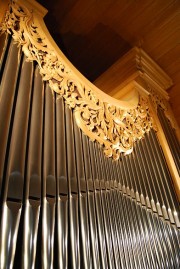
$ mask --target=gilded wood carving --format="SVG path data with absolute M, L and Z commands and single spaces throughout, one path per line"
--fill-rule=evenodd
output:
M 167 99 L 166 99 L 162 96 L 159 94 L 153 89 L 148 85 L 147 89 L 150 94 L 149 97 L 151 99 L 153 106 L 154 109 L 157 114 L 157 112 L 158 106 L 162 108 L 163 109 L 166 116 L 169 120 L 172 126 L 175 130 L 178 130 L 178 126 L 175 119 L 170 107 L 170 106 Z
M 40 72 L 44 81 L 48 81 L 51 89 L 64 98 L 66 102 L 74 111 L 76 120 L 78 125 L 86 135 L 88 135 L 92 140 L 96 140 L 103 145 L 105 154 L 109 157 L 111 156 L 115 159 L 118 159 L 121 153 L 129 154 L 133 149 L 133 145 L 136 140 L 142 138 L 145 132 L 148 132 L 153 126 L 153 122 L 148 105 L 148 101 L 144 96 L 139 96 L 139 101 L 137 107 L 130 109 L 123 109 L 107 101 L 103 101 L 97 93 L 92 90 L 89 86 L 82 83 L 73 72 L 70 67 L 63 62 L 53 49 L 53 46 L 49 47 L 47 40 L 42 30 L 35 22 L 33 12 L 28 9 L 23 5 L 15 1 L 11 1 L 7 12 L 0 28 L 1 33 L 6 32 L 12 35 L 16 43 L 21 46 L 23 51 L 26 56 L 28 61 L 35 61 L 39 64 Z

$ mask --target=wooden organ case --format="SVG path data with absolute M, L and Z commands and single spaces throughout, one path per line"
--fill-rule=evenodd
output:
M 53 41 L 42 20 L 47 11 L 34 1 L 11 1 L 8 6 L 5 1 L 0 4 L 1 15 L 0 60 L 0 205 L 0 268 L 62 268 L 90 268 L 94 269 L 121 268 L 180 268 L 179 233 L 180 224 L 179 219 L 179 186 L 180 152 L 177 127 L 165 98 L 151 89 L 133 92 L 132 96 L 118 100 L 106 95 L 85 79 L 67 60 Z

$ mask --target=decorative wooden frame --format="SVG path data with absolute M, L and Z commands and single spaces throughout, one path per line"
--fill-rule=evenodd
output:
M 137 139 L 141 139 L 146 131 L 147 133 L 153 125 L 153 120 L 149 112 L 148 104 L 148 100 L 139 95 L 136 90 L 128 101 L 122 100 L 117 100 L 102 92 L 87 80 L 72 66 L 52 40 L 46 28 L 42 19 L 42 15 L 40 6 L 35 2 L 11 1 L 9 5 L 9 9 L 6 13 L 4 20 L 1 25 L 1 32 L 9 31 L 13 36 L 15 42 L 22 46 L 22 49 L 26 56 L 28 61 L 37 61 L 44 81 L 48 81 L 52 90 L 64 97 L 68 105 L 74 109 L 75 117 L 78 125 L 86 135 L 88 135 L 92 140 L 96 140 L 104 146 L 104 151 L 107 156 L 113 156 L 114 159 L 118 159 L 121 152 L 127 154 L 133 151 L 133 144 Z

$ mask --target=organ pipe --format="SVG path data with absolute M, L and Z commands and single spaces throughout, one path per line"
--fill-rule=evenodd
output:
M 129 148 L 124 155 L 126 144 L 131 138 L 119 140 L 116 151 L 110 149 L 112 144 L 104 142 L 104 130 L 94 112 L 94 118 L 90 118 L 85 100 L 81 118 L 77 120 L 78 109 L 72 104 L 75 92 L 70 101 L 52 87 L 52 81 L 42 77 L 42 71 L 40 63 L 28 58 L 22 45 L 17 46 L 11 33 L 4 31 L 0 37 L 0 177 L 0 268 L 92 268 L 103 269 L 126 268 L 179 268 L 180 264 L 179 246 L 180 242 L 179 202 L 171 172 L 156 129 L 151 125 L 146 125 L 147 131 L 138 139 L 133 142 L 133 150 Z M 163 111 L 159 107 L 158 115 L 177 166 L 179 144 Z M 109 113 L 113 112 L 116 117 L 114 121 L 120 121 L 123 109 L 105 106 Z M 90 134 L 91 129 L 96 132 L 101 132 L 102 137 L 94 141 Z M 80 122 L 85 125 L 91 123 L 91 127 L 80 127 Z M 73 79 L 67 86 L 72 90 Z M 112 128 L 109 137 L 115 135 Z M 116 160 L 106 157 L 114 156 Z M 150 117 L 146 115 L 147 122 Z M 100 119 L 105 115 L 99 115 Z

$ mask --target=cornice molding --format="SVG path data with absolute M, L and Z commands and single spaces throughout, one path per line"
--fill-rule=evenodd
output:
M 174 129 L 178 132 L 178 126 L 168 102 L 169 96 L 166 90 L 170 88 L 173 84 L 172 80 L 152 58 L 144 51 L 140 48 L 134 47 L 127 53 L 115 63 L 104 73 L 95 81 L 95 85 L 100 87 L 107 93 L 108 93 L 115 98 L 120 99 L 124 94 L 135 90 L 136 88 L 140 95 L 147 96 L 151 99 L 154 109 L 157 113 L 157 107 L 160 106 L 164 111 L 167 117 L 170 121 Z
M 142 138 L 145 132 L 148 132 L 153 126 L 153 122 L 148 105 L 148 98 L 139 95 L 137 91 L 130 95 L 124 97 L 119 101 L 109 96 L 101 91 L 83 77 L 72 65 L 61 52 L 52 39 L 46 28 L 42 18 L 46 12 L 42 7 L 42 11 L 40 5 L 33 1 L 26 1 L 18 0 L 16 1 L 11 1 L 10 4 L 0 28 L 1 33 L 6 32 L 12 34 L 13 38 L 18 45 L 22 46 L 22 50 L 26 56 L 28 61 L 35 61 L 39 64 L 40 72 L 44 81 L 48 81 L 51 89 L 64 98 L 66 102 L 74 111 L 76 122 L 85 134 L 89 136 L 91 140 L 96 140 L 103 145 L 106 156 L 118 159 L 121 153 L 129 154 L 133 149 L 133 145 L 136 140 Z
M 169 88 L 173 85 L 172 79 L 165 73 L 163 69 L 159 67 L 159 66 L 142 48 L 135 47 L 130 50 L 107 70 L 98 78 L 96 80 L 94 84 L 100 87 L 106 92 L 111 94 L 112 97 L 114 94 L 122 89 L 129 83 L 134 80 L 136 81 L 139 77 L 143 77 L 148 83 L 152 84 L 156 89 L 156 91 L 166 99 L 170 99 L 166 91 Z M 104 82 L 107 81 L 107 83 Z

